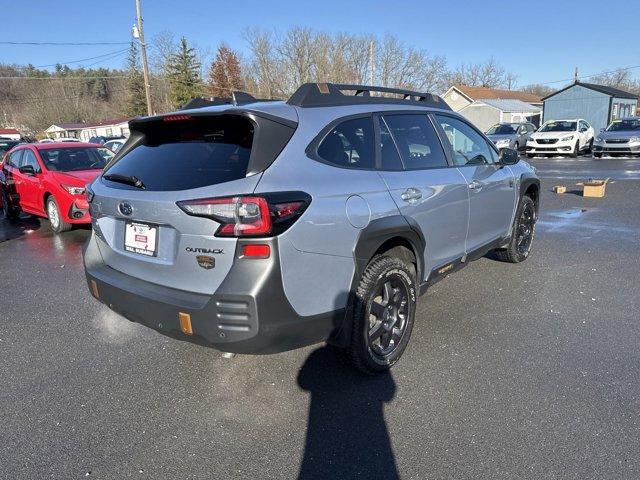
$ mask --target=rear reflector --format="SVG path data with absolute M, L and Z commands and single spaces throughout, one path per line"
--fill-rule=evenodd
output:
M 99 293 L 96 281 L 94 280 L 90 280 L 90 289 L 93 296 L 97 299 L 99 299 Z
M 242 257 L 247 258 L 269 258 L 270 254 L 270 246 L 265 244 L 250 244 L 248 245 L 243 245 L 242 250 Z
M 191 321 L 190 314 L 179 312 L 178 316 L 179 318 L 180 327 L 182 332 L 188 335 L 192 335 L 193 331 Z

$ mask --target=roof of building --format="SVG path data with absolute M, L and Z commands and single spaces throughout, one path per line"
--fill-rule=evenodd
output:
M 20 134 L 20 133 L 17 129 L 11 128 L 0 128 L 0 136 L 10 134 L 14 135 L 16 134 Z
M 543 101 L 539 96 L 531 93 L 514 90 L 509 90 L 495 89 L 484 87 L 474 87 L 463 85 L 455 85 L 454 87 L 472 100 L 485 99 L 512 99 L 530 103 L 539 103 Z
M 109 119 L 93 122 L 89 122 L 85 123 L 83 128 L 89 128 L 105 126 L 117 125 L 128 122 L 131 119 L 128 117 L 119 117 L 121 118 Z
M 558 94 L 564 91 L 577 85 L 617 98 L 638 99 L 638 95 L 616 88 L 608 86 L 588 83 L 577 81 L 543 98 L 545 100 Z
M 72 123 L 74 122 L 71 122 L 67 123 L 59 123 L 51 125 L 54 126 L 59 127 L 66 130 L 79 129 L 84 128 L 86 124 L 84 123 L 78 122 Z
M 489 105 L 498 109 L 505 112 L 533 112 L 540 111 L 541 107 L 537 107 L 523 101 L 515 99 L 480 99 L 473 103 L 475 104 L 482 103 Z

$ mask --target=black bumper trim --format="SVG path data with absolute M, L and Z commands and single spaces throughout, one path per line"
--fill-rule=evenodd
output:
M 214 295 L 197 294 L 165 287 L 131 277 L 115 270 L 94 258 L 89 262 L 85 251 L 85 270 L 88 283 L 96 282 L 100 301 L 127 319 L 142 324 L 170 337 L 214 348 L 227 352 L 249 354 L 269 354 L 290 350 L 328 340 L 334 331 L 342 325 L 345 317 L 345 308 L 313 316 L 301 316 L 297 314 L 287 299 L 283 287 L 276 238 L 239 241 L 233 267 Z M 245 243 L 270 243 L 271 258 L 258 260 L 238 258 L 238 253 Z M 190 314 L 194 335 L 188 335 L 181 331 L 178 316 L 179 312 Z

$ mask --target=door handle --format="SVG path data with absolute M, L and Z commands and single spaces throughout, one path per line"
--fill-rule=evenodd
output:
M 477 180 L 473 180 L 472 182 L 468 184 L 468 188 L 473 191 L 477 193 L 480 192 L 484 185 L 483 183 Z
M 422 194 L 420 190 L 416 188 L 407 188 L 401 195 L 402 200 L 409 203 L 415 203 L 419 201 L 422 197 Z

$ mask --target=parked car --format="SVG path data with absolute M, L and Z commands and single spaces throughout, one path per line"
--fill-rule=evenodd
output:
M 125 317 L 168 335 L 230 352 L 260 354 L 283 351 L 327 340 L 346 350 L 357 367 L 368 373 L 386 371 L 400 358 L 410 339 L 418 296 L 431 285 L 490 251 L 506 262 L 524 262 L 531 250 L 539 202 L 539 182 L 532 168 L 508 148 L 500 153 L 491 141 L 463 117 L 453 112 L 440 97 L 402 90 L 350 85 L 304 84 L 287 101 L 257 102 L 253 100 L 131 120 L 130 129 L 139 140 L 87 187 L 93 227 L 84 255 L 88 286 L 94 297 Z M 395 94 L 398 98 L 369 95 L 346 95 L 352 91 Z
M 582 151 L 591 151 L 594 140 L 594 130 L 589 123 L 582 119 L 572 119 L 570 120 L 555 120 L 546 122 L 538 131 L 532 134 L 526 146 L 526 153 L 529 158 L 539 155 L 569 155 L 576 158 Z
M 6 154 L 0 166 L 0 197 L 2 201 L 2 211 L 5 218 L 15 218 L 20 212 L 48 218 L 55 233 L 71 229 L 74 224 L 85 224 L 90 222 L 89 209 L 85 194 L 85 185 L 95 178 L 113 155 L 110 150 L 95 145 L 79 143 L 40 143 L 19 145 Z
M 13 140 L 11 139 L 3 138 L 1 139 L 0 140 L 0 158 L 8 151 L 17 145 L 21 144 L 21 140 Z
M 640 155 L 640 117 L 630 117 L 625 119 L 614 120 L 607 128 L 600 131 L 593 144 L 593 157 L 600 158 L 603 154 L 614 155 Z
M 536 127 L 530 123 L 500 123 L 491 127 L 486 133 L 487 137 L 500 149 L 505 148 L 509 148 L 517 150 L 526 149 L 526 144 L 532 133 L 536 132 Z
M 117 140 L 112 140 L 105 142 L 103 146 L 110 149 L 111 150 L 115 153 L 117 153 L 119 149 L 123 146 L 126 141 L 126 139 L 115 139 Z
M 107 142 L 113 140 L 117 140 L 124 139 L 124 137 L 118 136 L 94 136 L 89 139 L 89 143 L 104 145 Z
M 48 138 L 44 138 L 38 141 L 40 142 L 37 143 L 52 143 L 56 142 L 52 139 Z
M 76 138 L 70 137 L 64 137 L 57 139 L 58 142 L 65 143 L 69 143 L 80 142 L 80 140 Z

